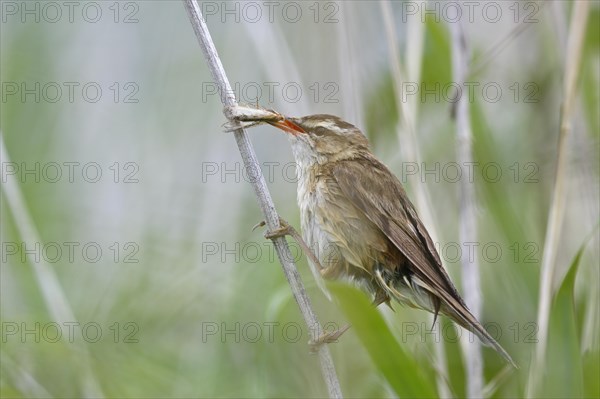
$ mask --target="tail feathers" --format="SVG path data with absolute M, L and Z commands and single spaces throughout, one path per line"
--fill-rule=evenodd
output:
M 473 333 L 480 339 L 482 343 L 493 348 L 509 363 L 514 367 L 518 369 L 518 367 L 510 355 L 506 351 L 484 328 L 470 312 L 468 309 L 461 304 L 455 302 L 451 305 L 445 302 L 442 307 L 442 312 L 451 318 L 451 319 L 464 328 Z
M 388 295 L 400 302 L 416 308 L 420 308 L 433 313 L 437 319 L 438 312 L 450 317 L 453 321 L 474 334 L 480 339 L 482 343 L 493 348 L 509 363 L 516 368 L 518 367 L 512 358 L 496 340 L 489 334 L 468 309 L 457 293 L 451 293 L 445 290 L 434 289 L 415 276 L 411 278 L 406 277 L 402 280 L 393 282 L 387 280 L 385 275 L 380 270 L 376 270 L 375 275 L 376 280 Z

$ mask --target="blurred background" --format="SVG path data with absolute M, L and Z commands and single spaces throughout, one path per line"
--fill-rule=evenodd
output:
M 307 350 L 308 333 L 270 242 L 251 228 L 263 218 L 231 133 L 224 133 L 221 100 L 181 1 L 1 2 L 1 120 L 1 361 L 0 392 L 3 397 L 326 397 L 317 357 Z M 526 394 L 536 344 L 541 267 L 554 178 L 572 2 L 481 2 L 459 3 L 390 1 L 212 2 L 199 2 L 236 96 L 241 103 L 256 104 L 292 116 L 330 112 L 358 126 L 370 139 L 373 152 L 396 173 L 413 199 L 419 189 L 428 195 L 426 220 L 447 269 L 461 292 L 460 259 L 466 252 L 478 261 L 481 278 L 482 321 L 519 364 L 520 370 L 507 369 L 501 357 L 488 348 L 483 349 L 485 397 L 518 397 Z M 564 147 L 567 158 L 564 223 L 559 233 L 546 362 L 539 370 L 543 383 L 537 397 L 598 397 L 600 328 L 599 301 L 599 100 L 600 60 L 599 3 L 592 1 L 578 77 L 579 87 L 571 117 L 572 130 Z M 394 309 L 371 310 L 415 364 L 436 395 L 464 397 L 469 379 L 458 337 L 467 335 L 443 320 L 432 329 L 430 315 L 397 305 Z M 381 331 L 351 329 L 331 349 L 343 392 L 347 397 L 398 397 L 382 359 L 371 356 Z M 299 228 L 295 167 L 286 135 L 268 126 L 248 130 L 280 216 Z M 336 298 L 330 302 L 317 287 L 297 244 L 289 243 L 321 323 L 333 329 L 361 315 L 343 313 Z M 474 165 L 457 160 L 456 126 L 452 113 L 458 90 L 469 99 Z M 473 244 L 459 241 L 460 182 L 467 178 L 475 186 L 478 239 Z M 451 23 L 462 21 L 470 59 L 466 84 L 453 81 Z M 399 381 L 416 370 L 398 367 Z

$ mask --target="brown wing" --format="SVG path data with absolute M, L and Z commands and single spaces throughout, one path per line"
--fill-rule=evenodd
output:
M 447 292 L 451 298 L 442 298 L 450 302 L 457 301 L 460 305 L 465 306 L 463 302 L 442 266 L 439 256 L 429 235 L 405 193 L 399 181 L 386 167 L 373 157 L 339 162 L 333 167 L 332 173 L 342 191 L 371 221 L 377 225 L 388 238 L 414 266 L 413 272 L 425 283 L 434 290 Z M 368 167 L 372 173 L 367 174 L 362 171 Z
M 429 291 L 445 303 L 444 312 L 462 326 L 475 333 L 485 343 L 495 348 L 508 362 L 517 367 L 510 356 L 487 332 L 469 311 L 444 269 L 430 237 L 398 180 L 385 166 L 371 155 L 363 158 L 338 162 L 332 169 L 332 173 L 342 191 L 365 216 L 379 227 L 388 238 L 413 265 L 413 272 L 424 284 Z M 368 168 L 371 173 L 367 174 L 362 172 Z

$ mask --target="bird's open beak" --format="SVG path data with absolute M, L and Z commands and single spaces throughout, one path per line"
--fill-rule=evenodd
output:
M 296 124 L 290 120 L 288 119 L 282 119 L 284 120 L 276 121 L 268 121 L 267 123 L 295 136 L 299 134 L 303 134 L 307 132 L 306 131 Z

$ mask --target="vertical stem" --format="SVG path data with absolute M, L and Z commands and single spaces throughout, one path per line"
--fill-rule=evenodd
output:
M 202 14 L 195 0 L 184 0 L 187 12 L 206 59 L 213 78 L 223 94 L 221 98 L 224 106 L 236 106 L 237 102 L 234 95 Z M 284 272 L 309 331 L 312 340 L 316 340 L 322 328 L 312 308 L 311 303 L 300 277 L 284 236 L 273 240 L 276 251 Z M 251 182 L 270 231 L 279 228 L 279 218 L 269 191 L 251 143 L 245 131 L 241 128 L 235 131 L 234 135 L 246 170 L 251 170 L 257 172 L 252 175 L 258 177 Z M 329 396 L 333 398 L 341 398 L 342 394 L 339 382 L 328 345 L 320 345 L 318 351 L 322 374 L 328 388 Z
M 573 4 L 572 14 L 567 42 L 566 61 L 564 76 L 564 99 L 560 111 L 560 127 L 558 141 L 556 171 L 551 204 L 549 213 L 542 260 L 537 324 L 538 328 L 538 341 L 527 387 L 527 398 L 538 396 L 539 387 L 542 380 L 545 361 L 553 282 L 556 269 L 556 258 L 564 216 L 566 195 L 565 186 L 565 179 L 567 163 L 567 139 L 571 132 L 571 120 L 575 99 L 576 89 L 589 10 L 590 1 L 578 1 Z
M 459 224 L 459 232 L 460 242 L 471 244 L 477 241 L 476 201 L 474 184 L 467 179 L 461 179 L 460 186 Z M 481 294 L 479 268 L 477 257 L 472 258 L 470 253 L 463 252 L 461 259 L 463 290 L 465 302 L 475 317 L 479 320 L 481 312 Z M 472 148 L 472 130 L 470 120 L 470 112 L 467 96 L 460 95 L 456 104 L 457 158 L 462 166 L 472 165 L 473 161 Z M 473 342 L 463 342 L 463 348 L 466 356 L 467 396 L 471 398 L 480 398 L 484 387 L 483 376 L 483 365 L 480 342 L 478 340 Z M 463 88 L 467 74 L 469 59 L 469 53 L 463 28 L 460 20 L 450 25 L 452 40 L 452 58 L 453 82 Z

